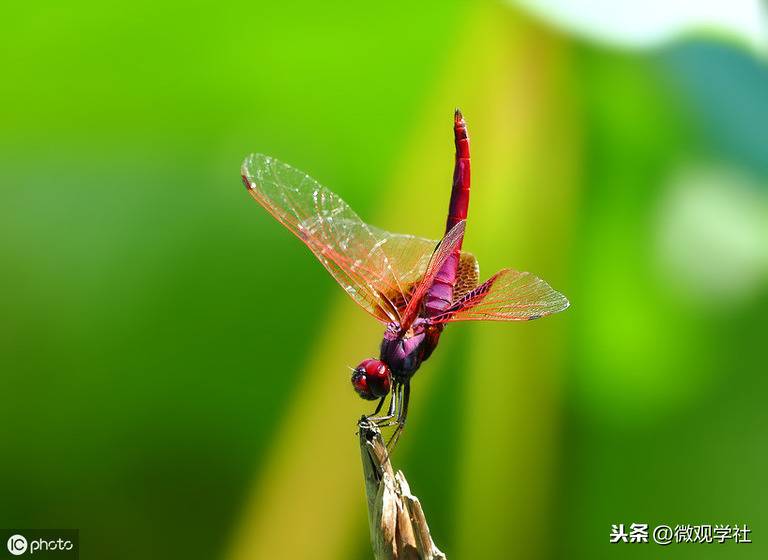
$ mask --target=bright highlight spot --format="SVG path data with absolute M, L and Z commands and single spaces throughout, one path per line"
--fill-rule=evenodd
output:
M 657 252 L 661 272 L 681 297 L 698 302 L 729 304 L 744 303 L 756 294 L 768 278 L 768 192 L 757 185 L 751 184 L 748 178 L 736 172 L 720 168 L 695 168 L 684 171 L 675 177 L 662 203 L 658 217 Z
M 511 0 L 538 17 L 562 29 L 598 42 L 633 48 L 653 47 L 687 32 L 712 31 L 736 36 L 758 51 L 764 53 L 768 51 L 768 20 L 760 0 L 734 0 L 727 2 L 720 0 L 652 0 L 642 1 L 588 0 Z

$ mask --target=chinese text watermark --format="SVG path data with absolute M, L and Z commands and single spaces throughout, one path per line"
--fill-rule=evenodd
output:
M 638 523 L 624 524 L 611 524 L 610 543 L 647 543 L 651 542 L 664 546 L 675 543 L 717 543 L 721 544 L 730 543 L 751 543 L 751 530 L 748 525 L 708 524 L 694 525 L 688 524 L 671 526 L 662 524 L 651 527 L 648 523 Z

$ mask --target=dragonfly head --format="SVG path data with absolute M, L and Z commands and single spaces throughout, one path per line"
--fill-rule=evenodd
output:
M 351 380 L 354 390 L 364 399 L 369 400 L 373 400 L 384 397 L 389 393 L 391 385 L 391 373 L 388 366 L 384 362 L 374 359 L 367 359 L 360 363 L 353 371 Z

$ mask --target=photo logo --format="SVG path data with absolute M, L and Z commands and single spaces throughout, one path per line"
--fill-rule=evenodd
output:
M 15 529 L 0 529 L 0 543 L 5 541 L 8 552 L 15 557 L 47 558 L 54 557 L 63 560 L 77 560 L 79 556 L 79 530 L 63 529 L 29 529 L 17 528 Z M 4 552 L 0 552 L 3 559 L 8 557 Z
M 17 534 L 10 536 L 7 542 L 7 548 L 9 552 L 13 555 L 18 556 L 25 553 L 27 549 L 28 545 L 26 538 L 24 536 Z

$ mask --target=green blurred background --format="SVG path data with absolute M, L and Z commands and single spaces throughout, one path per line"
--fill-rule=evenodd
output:
M 475 176 L 466 247 L 478 256 L 484 277 L 503 265 L 534 271 L 570 298 L 571 309 L 535 324 L 451 324 L 438 351 L 414 379 L 411 418 L 394 458 L 423 502 L 437 545 L 451 558 L 766 558 L 768 527 L 768 385 L 765 362 L 768 302 L 768 68 L 754 44 L 736 32 L 687 30 L 672 39 L 640 47 L 592 37 L 515 6 L 493 2 L 389 3 L 137 2 L 121 5 L 52 3 L 6 6 L 0 29 L 0 395 L 0 528 L 79 528 L 82 558 L 358 559 L 371 557 L 354 420 L 371 408 L 352 393 L 346 367 L 375 354 L 382 329 L 346 297 L 306 249 L 247 196 L 239 180 L 239 162 L 250 151 L 265 152 L 305 170 L 346 199 L 363 218 L 383 228 L 434 237 L 442 233 L 452 170 L 452 110 L 460 105 L 469 123 Z M 611 523 L 748 524 L 754 544 L 609 545 Z

